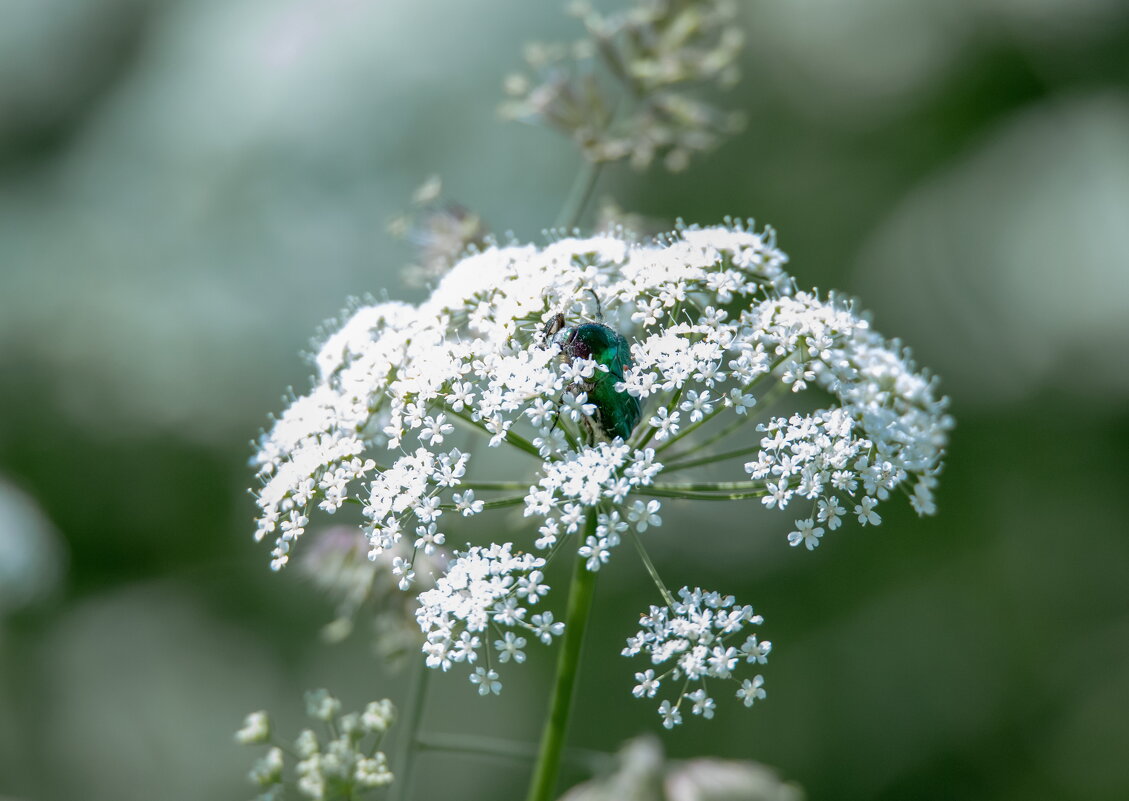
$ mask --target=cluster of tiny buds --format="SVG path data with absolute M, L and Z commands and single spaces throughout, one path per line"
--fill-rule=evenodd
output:
M 275 743 L 268 714 L 263 710 L 249 714 L 235 737 L 240 744 L 270 744 L 268 752 L 255 763 L 248 777 L 260 788 L 259 801 L 279 801 L 288 782 L 285 778 L 286 754 L 296 756 L 293 784 L 302 796 L 319 801 L 356 798 L 367 791 L 386 786 L 394 780 L 385 753 L 379 749 L 383 737 L 395 721 L 395 709 L 388 699 L 370 702 L 362 711 L 341 714 L 341 703 L 326 690 L 320 689 L 306 693 L 307 716 L 325 726 L 326 732 L 324 744 L 312 728 L 302 730 L 290 748 Z
M 587 2 L 572 2 L 570 10 L 583 23 L 587 36 L 571 46 L 534 44 L 525 49 L 525 59 L 532 74 L 512 74 L 504 82 L 508 98 L 501 108 L 503 116 L 553 127 L 579 144 L 585 157 L 592 162 L 627 161 L 640 170 L 659 157 L 669 171 L 684 170 L 693 154 L 714 148 L 725 135 L 741 130 L 743 115 L 718 109 L 689 87 L 710 86 L 728 88 L 738 79 L 738 63 L 745 36 L 734 22 L 739 6 L 734 0 L 694 0 L 690 2 L 639 2 L 628 12 L 605 16 Z M 632 97 L 631 111 L 617 114 L 611 112 L 617 105 L 617 93 Z M 597 70 L 606 74 L 606 81 L 595 77 Z
M 764 619 L 749 606 L 737 605 L 734 596 L 683 587 L 678 594 L 680 600 L 673 600 L 666 606 L 653 606 L 640 619 L 640 630 L 628 640 L 622 655 L 631 657 L 644 653 L 655 667 L 636 673 L 633 694 L 638 698 L 654 698 L 666 684 L 677 689 L 675 697 L 663 699 L 658 709 L 664 727 L 671 728 L 683 722 L 682 709 L 688 705 L 691 713 L 707 719 L 713 718 L 716 702 L 707 692 L 706 680 L 740 681 L 735 696 L 747 707 L 765 696 L 763 675 L 758 674 L 741 678 L 738 674 L 742 666 L 765 663 L 773 645 L 745 631 L 748 627 L 760 625 Z

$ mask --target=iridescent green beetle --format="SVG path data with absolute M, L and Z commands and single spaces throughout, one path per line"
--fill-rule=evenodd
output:
M 595 416 L 583 420 L 590 444 L 598 439 L 628 438 L 639 421 L 642 411 L 639 399 L 615 388 L 616 383 L 624 381 L 624 371 L 632 366 L 630 348 L 625 338 L 609 326 L 599 322 L 588 322 L 566 328 L 565 316 L 558 312 L 546 325 L 543 332 L 546 344 L 555 343 L 560 346 L 562 358 L 569 361 L 580 358 L 590 359 L 607 368 L 606 372 L 599 369 L 589 378 L 573 385 L 570 390 L 587 393 L 588 402 L 595 406 Z

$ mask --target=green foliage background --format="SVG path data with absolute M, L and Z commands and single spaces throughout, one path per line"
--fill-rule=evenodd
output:
M 579 163 L 567 140 L 495 118 L 503 74 L 518 67 L 524 40 L 568 40 L 579 32 L 554 4 L 523 0 L 335 2 L 283 0 L 5 0 L 0 25 L 0 484 L 40 510 L 0 518 L 0 795 L 32 799 L 245 799 L 251 754 L 230 741 L 245 712 L 267 706 L 290 732 L 299 726 L 301 690 L 328 685 L 352 708 L 407 686 L 372 660 L 364 632 L 333 648 L 317 641 L 332 607 L 293 571 L 270 575 L 266 549 L 252 544 L 249 445 L 288 385 L 303 389 L 308 369 L 297 356 L 319 322 L 365 291 L 418 300 L 398 277 L 411 252 L 384 230 L 429 173 L 497 230 L 534 240 L 555 217 Z M 678 175 L 611 170 L 599 187 L 631 212 L 710 224 L 729 214 L 774 224 L 801 283 L 858 293 L 884 333 L 901 336 L 943 378 L 957 421 L 935 519 L 918 520 L 898 501 L 886 506 L 882 527 L 837 531 L 813 554 L 786 547 L 789 518 L 741 506 L 667 506 L 654 555 L 671 582 L 721 588 L 756 606 L 776 647 L 766 671 L 769 699 L 751 712 L 724 704 L 712 724 L 694 720 L 664 739 L 670 754 L 753 758 L 774 766 L 817 799 L 1122 799 L 1129 796 L 1129 470 L 1129 5 L 1119 0 L 793 0 L 744 3 L 749 38 L 742 85 L 727 99 L 750 115 L 747 132 Z M 607 750 L 659 723 L 649 704 L 629 698 L 632 669 L 617 651 L 655 591 L 625 552 L 602 574 L 572 735 L 576 745 Z M 542 717 L 551 661 L 538 652 L 495 701 L 479 699 L 460 675 L 433 680 L 425 729 L 532 740 Z M 518 798 L 528 766 L 427 753 L 422 758 L 418 798 Z

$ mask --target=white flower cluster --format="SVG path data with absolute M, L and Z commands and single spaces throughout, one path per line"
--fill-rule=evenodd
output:
M 401 590 L 414 589 L 417 557 L 445 547 L 455 521 L 495 508 L 521 506 L 533 525 L 519 549 L 542 549 L 548 559 L 565 548 L 578 554 L 594 572 L 606 563 L 620 539 L 661 524 L 659 497 L 758 498 L 772 509 L 805 503 L 788 541 L 810 548 L 851 514 L 866 525 L 881 522 L 875 506 L 901 487 L 921 515 L 934 512 L 933 491 L 951 421 L 929 375 L 917 370 L 900 344 L 882 339 L 849 301 L 797 291 L 772 234 L 732 225 L 683 229 L 653 242 L 637 242 L 620 232 L 534 245 L 493 246 L 459 260 L 419 306 L 388 301 L 358 308 L 316 353 L 315 387 L 285 410 L 259 444 L 258 539 L 273 537 L 272 568 L 282 568 L 316 508 L 334 514 L 351 502 L 359 507 L 372 558 L 404 542 L 411 554 L 393 559 L 392 570 Z M 442 667 L 492 648 L 518 662 L 516 640 L 487 638 L 484 628 L 501 602 L 523 623 L 531 598 L 448 584 L 430 591 L 421 618 L 429 664 Z M 501 551 L 470 548 L 451 564 L 449 578 L 500 583 L 541 567 Z M 584 322 L 599 320 L 629 344 L 630 352 L 609 365 L 563 346 Z M 758 412 L 764 401 L 788 390 L 818 392 L 817 412 L 770 416 Z M 740 482 L 663 484 L 662 477 L 710 461 L 728 465 Z M 644 406 L 628 439 L 609 436 L 598 421 L 612 418 L 627 392 Z M 508 447 L 513 473 L 495 477 L 474 459 L 479 447 Z M 481 691 L 492 693 L 497 677 L 482 667 L 472 676 Z M 453 442 L 455 425 L 477 440 Z M 759 424 L 759 437 L 741 435 Z M 484 640 L 471 648 L 462 636 Z
M 333 514 L 350 498 L 352 485 L 378 471 L 361 494 L 375 551 L 398 540 L 406 524 L 418 535 L 442 514 L 438 497 L 462 484 L 470 455 L 436 449 L 460 420 L 487 433 L 490 447 L 504 442 L 523 446 L 542 460 L 542 475 L 551 482 L 529 493 L 531 509 L 547 509 L 542 501 L 547 490 L 556 490 L 548 473 L 550 464 L 574 456 L 574 443 L 562 422 L 592 413 L 592 405 L 565 392 L 577 379 L 595 368 L 586 362 L 562 363 L 555 347 L 537 347 L 538 331 L 553 314 L 562 310 L 571 317 L 598 314 L 596 305 L 638 331 L 631 351 L 638 365 L 627 378 L 627 391 L 646 399 L 660 390 L 678 391 L 694 380 L 715 386 L 726 347 L 736 355 L 741 344 L 733 341 L 733 326 L 721 327 L 724 315 L 711 304 L 791 291 L 784 258 L 771 238 L 738 228 L 688 229 L 668 240 L 645 246 L 612 234 L 587 239 L 563 239 L 542 249 L 532 246 L 497 247 L 469 256 L 451 268 L 427 301 L 417 307 L 391 301 L 357 309 L 316 355 L 317 374 L 312 392 L 295 400 L 263 438 L 255 459 L 264 486 L 258 492 L 260 513 L 256 538 L 276 537 L 272 565 L 276 569 L 286 564 L 291 547 L 305 530 L 314 506 Z M 616 460 L 615 467 L 604 471 L 609 489 L 597 498 L 589 487 L 583 502 L 619 498 L 632 486 L 652 479 L 658 468 L 646 450 L 601 450 L 600 458 Z M 386 468 L 378 469 L 373 449 L 389 451 L 398 458 Z M 549 513 L 574 500 L 565 490 L 549 503 Z M 638 476 L 621 476 L 627 461 L 643 460 Z M 675 320 L 701 315 L 701 325 L 675 324 Z M 461 508 L 475 514 L 473 502 Z
M 366 791 L 390 784 L 394 780 L 385 753 L 377 750 L 383 736 L 395 722 L 395 709 L 387 698 L 369 703 L 363 711 L 340 715 L 341 703 L 327 691 L 323 689 L 306 693 L 307 716 L 327 725 L 330 737 L 323 747 L 313 729 L 303 729 L 289 751 L 299 758 L 294 768 L 296 787 L 303 796 L 320 801 L 358 797 Z M 271 801 L 280 797 L 284 786 L 285 750 L 277 745 L 271 747 L 265 756 L 255 763 L 249 778 L 263 790 L 259 797 L 263 801 Z M 235 739 L 242 744 L 267 743 L 270 738 L 270 723 L 266 712 L 260 711 L 249 715 Z
M 448 670 L 456 663 L 474 664 L 482 657 L 483 638 L 491 624 L 501 635 L 493 644 L 500 662 L 524 662 L 527 640 L 517 632 L 529 633 L 546 644 L 563 632 L 563 623 L 555 622 L 551 611 L 532 615 L 527 622 L 527 605 L 534 606 L 549 589 L 539 568 L 545 566 L 545 560 L 528 554 L 513 555 L 511 543 L 486 548 L 474 547 L 456 555 L 446 574 L 437 581 L 434 588 L 420 594 L 417 620 L 426 637 L 423 648 L 428 666 Z M 501 692 L 501 681 L 493 667 L 478 666 L 470 678 L 483 695 Z
M 734 597 L 684 587 L 679 592 L 680 600 L 669 606 L 653 606 L 640 620 L 641 630 L 628 640 L 622 655 L 630 657 L 644 652 L 661 672 L 650 669 L 635 674 L 637 684 L 632 693 L 637 697 L 653 698 L 667 681 L 679 691 L 675 701 L 663 700 L 658 710 L 665 727 L 669 729 L 682 722 L 682 705 L 687 702 L 692 714 L 712 719 L 716 705 L 714 699 L 707 694 L 706 679 L 736 680 L 735 671 L 745 664 L 765 664 L 772 643 L 758 640 L 754 634 L 741 635 L 747 627 L 760 625 L 764 620 L 749 606 L 737 606 Z M 763 677 L 758 675 L 743 679 L 735 695 L 747 706 L 764 697 Z
M 536 487 L 531 487 L 525 498 L 525 515 L 543 518 L 535 546 L 542 549 L 555 546 L 561 534 L 575 534 L 583 524 L 586 510 L 605 502 L 621 505 L 631 490 L 651 484 L 663 465 L 656 462 L 654 448 L 632 450 L 619 439 L 612 443 L 601 442 L 579 451 L 566 453 L 561 459 L 546 463 L 542 469 L 543 475 Z M 597 553 L 606 555 L 589 559 L 588 569 L 595 571 L 606 561 L 607 550 L 619 543 L 619 534 L 628 527 L 617 510 L 599 516 L 599 524 L 594 536 L 589 536 L 581 547 L 590 549 L 598 544 Z M 658 512 L 658 502 L 652 501 L 651 514 Z M 644 517 L 640 531 L 648 526 Z
M 817 384 L 839 402 L 839 406 L 789 418 L 775 417 L 757 427 L 765 433 L 757 458 L 744 466 L 751 479 L 765 482 L 764 506 L 784 509 L 793 498 L 811 501 L 808 519 L 799 520 L 788 541 L 814 549 L 825 530 L 815 522 L 825 523 L 829 531 L 839 527 L 847 503 L 862 525 L 881 523 L 874 507 L 901 484 L 910 483 L 912 507 L 922 515 L 935 513 L 933 490 L 951 420 L 944 412 L 948 400 L 935 395 L 935 381 L 917 370 L 907 351 L 882 339 L 850 305 L 834 297 L 825 302 L 805 292 L 756 305 L 746 315 L 760 332 L 758 356 L 786 360 L 780 365 L 781 379 L 795 391 Z

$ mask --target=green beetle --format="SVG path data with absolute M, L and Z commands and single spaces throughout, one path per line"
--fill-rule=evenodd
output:
M 562 358 L 568 361 L 579 358 L 591 359 L 608 370 L 598 370 L 589 378 L 572 386 L 572 391 L 587 393 L 588 402 L 595 406 L 595 416 L 582 419 L 591 445 L 597 438 L 610 440 L 618 436 L 625 440 L 629 437 L 640 419 L 642 408 L 639 398 L 615 389 L 616 383 L 624 381 L 624 371 L 632 366 L 630 348 L 625 338 L 609 326 L 599 322 L 588 322 L 566 328 L 565 316 L 559 312 L 546 325 L 543 332 L 546 344 L 555 343 L 560 346 Z

